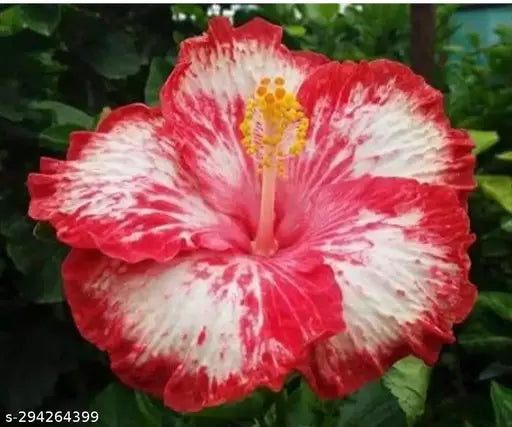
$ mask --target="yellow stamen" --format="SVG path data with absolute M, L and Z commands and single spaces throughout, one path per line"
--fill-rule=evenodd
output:
M 299 155 L 305 149 L 307 132 L 309 127 L 309 122 L 303 110 L 294 93 L 287 91 L 285 87 L 285 79 L 279 76 L 272 79 L 268 77 L 262 78 L 255 90 L 254 95 L 247 99 L 244 117 L 239 127 L 242 135 L 242 143 L 248 154 L 253 155 L 258 159 L 258 168 L 264 171 L 267 168 L 277 168 L 278 176 L 285 177 L 285 160 Z M 268 151 L 272 147 L 272 152 Z
M 284 88 L 280 87 L 278 87 L 275 91 L 275 95 L 277 99 L 283 99 L 286 94 L 286 90 Z
M 285 87 L 285 79 L 279 76 L 272 79 L 265 77 L 261 79 L 253 95 L 246 100 L 246 107 L 243 119 L 239 127 L 241 134 L 241 144 L 249 155 L 254 156 L 258 162 L 256 169 L 262 174 L 261 189 L 261 198 L 258 227 L 252 245 L 254 253 L 261 256 L 271 256 L 279 248 L 274 236 L 274 223 L 275 217 L 274 206 L 277 177 L 286 178 L 285 163 L 287 159 L 298 156 L 305 149 L 309 121 L 304 112 L 294 93 L 287 91 Z
M 263 86 L 259 86 L 256 91 L 256 94 L 260 97 L 264 96 L 265 95 L 267 91 L 267 87 Z

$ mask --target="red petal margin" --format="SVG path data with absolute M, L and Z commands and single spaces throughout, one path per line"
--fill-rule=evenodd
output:
M 430 365 L 436 361 L 442 344 L 453 342 L 452 327 L 468 315 L 476 299 L 476 289 L 468 280 L 470 262 L 466 251 L 474 239 L 469 230 L 469 222 L 466 212 L 460 205 L 456 192 L 443 187 L 417 183 L 413 180 L 398 178 L 375 178 L 365 177 L 322 189 L 312 204 L 309 220 L 309 229 L 294 246 L 297 252 L 302 247 L 323 254 L 324 261 L 333 271 L 343 296 L 343 314 L 347 329 L 340 334 L 314 346 L 309 363 L 300 368 L 312 386 L 321 397 L 339 397 L 354 391 L 383 374 L 396 360 L 413 353 Z
M 163 119 L 158 109 L 151 109 L 141 104 L 134 104 L 114 110 L 101 123 L 96 132 L 76 132 L 72 134 L 66 161 L 47 158 L 41 158 L 41 172 L 28 175 L 28 187 L 31 198 L 28 214 L 34 219 L 48 221 L 56 228 L 58 238 L 69 245 L 79 248 L 97 248 L 107 255 L 130 262 L 135 262 L 145 259 L 168 260 L 175 256 L 180 249 L 203 247 L 227 249 L 232 247 L 233 242 L 243 246 L 248 244 L 248 239 L 230 219 L 212 211 L 198 194 L 193 181 L 181 168 L 175 144 L 169 139 Z
M 446 186 L 461 191 L 461 197 L 474 187 L 473 173 L 474 159 L 471 152 L 474 145 L 465 131 L 452 129 L 444 113 L 442 94 L 426 84 L 422 77 L 414 74 L 407 66 L 387 60 L 378 60 L 370 62 L 359 62 L 329 63 L 319 68 L 306 79 L 299 91 L 299 99 L 311 118 L 307 152 L 300 156 L 290 167 L 291 179 L 302 184 L 312 195 L 320 186 L 366 175 L 390 177 L 414 178 L 420 182 Z
M 278 258 L 272 259 L 214 252 L 195 253 L 164 264 L 148 261 L 137 264 L 128 264 L 104 256 L 98 252 L 73 249 L 63 265 L 64 289 L 76 323 L 83 336 L 109 354 L 112 369 L 125 384 L 162 397 L 166 405 L 177 411 L 194 411 L 244 398 L 258 387 L 265 386 L 276 391 L 281 387 L 286 376 L 306 354 L 306 346 L 343 330 L 340 293 L 329 268 L 318 264 L 307 272 L 293 260 Z
M 296 91 L 304 79 L 317 68 L 328 61 L 324 56 L 309 52 L 291 52 L 281 44 L 282 28 L 258 18 L 234 29 L 227 18 L 219 17 L 210 20 L 208 32 L 201 36 L 188 39 L 181 43 L 178 63 L 161 91 L 162 111 L 167 120 L 173 123 L 172 130 L 176 140 L 184 141 L 183 154 L 185 162 L 200 184 L 201 191 L 210 204 L 220 211 L 235 216 L 248 223 L 248 227 L 255 228 L 259 203 L 259 181 L 256 176 L 253 159 L 246 154 L 240 143 L 241 135 L 239 129 L 248 97 L 253 95 L 262 77 L 281 77 L 285 78 L 287 91 Z

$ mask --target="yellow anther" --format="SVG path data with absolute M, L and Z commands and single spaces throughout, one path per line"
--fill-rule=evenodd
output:
M 261 97 L 265 95 L 267 92 L 267 88 L 264 86 L 259 86 L 256 91 L 256 94 Z
M 299 155 L 305 148 L 307 131 L 309 126 L 309 121 L 304 112 L 294 93 L 286 91 L 285 79 L 279 76 L 272 79 L 267 77 L 262 78 L 255 90 L 254 95 L 247 99 L 245 113 L 239 127 L 241 134 L 241 143 L 249 155 L 253 156 L 258 160 L 257 169 L 263 171 L 269 168 L 275 168 L 281 177 L 285 177 L 285 162 L 288 158 Z
M 274 95 L 270 93 L 266 94 L 264 99 L 267 104 L 273 104 L 275 101 Z
M 278 100 L 283 99 L 286 94 L 285 88 L 279 87 L 275 90 L 275 95 Z

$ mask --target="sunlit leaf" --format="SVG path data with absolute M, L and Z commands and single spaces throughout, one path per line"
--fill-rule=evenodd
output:
M 512 151 L 508 151 L 497 155 L 496 157 L 501 160 L 508 161 L 512 161 Z
M 484 193 L 499 203 L 508 211 L 512 213 L 512 176 L 500 175 L 478 175 L 477 180 Z
M 297 37 L 301 37 L 305 35 L 306 33 L 306 29 L 304 26 L 298 25 L 288 25 L 284 27 L 286 32 L 292 36 Z
M 339 11 L 339 4 L 323 4 L 311 3 L 309 4 L 304 4 L 303 7 L 307 18 L 319 23 L 326 23 L 335 18 Z
M 408 423 L 411 427 L 415 420 L 423 414 L 424 410 L 431 369 L 420 360 L 414 357 L 409 356 L 394 364 L 390 371 L 383 376 L 382 382 L 398 400 L 399 403 L 407 418 Z
M 487 150 L 493 146 L 498 142 L 499 138 L 497 133 L 492 131 L 468 130 L 470 136 L 475 145 L 473 150 L 473 154 L 477 155 Z

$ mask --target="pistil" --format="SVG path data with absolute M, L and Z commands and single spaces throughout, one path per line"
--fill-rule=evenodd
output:
M 267 256 L 273 255 L 276 251 L 278 246 L 274 236 L 274 227 L 275 213 L 274 209 L 277 175 L 277 169 L 276 164 L 262 170 L 262 180 L 261 191 L 260 212 L 258 226 L 254 241 L 252 242 L 253 252 L 258 255 Z
M 262 79 L 253 96 L 247 100 L 244 118 L 240 126 L 242 137 L 241 143 L 246 149 L 247 153 L 255 157 L 258 162 L 258 169 L 261 174 L 261 195 L 259 221 L 252 247 L 255 254 L 263 256 L 271 256 L 277 251 L 278 245 L 274 235 L 275 212 L 274 208 L 277 179 L 285 177 L 285 162 L 288 158 L 299 155 L 305 147 L 306 134 L 309 123 L 303 112 L 302 107 L 293 93 L 287 92 L 284 87 L 286 81 L 281 77 L 277 77 L 273 81 L 269 78 Z

